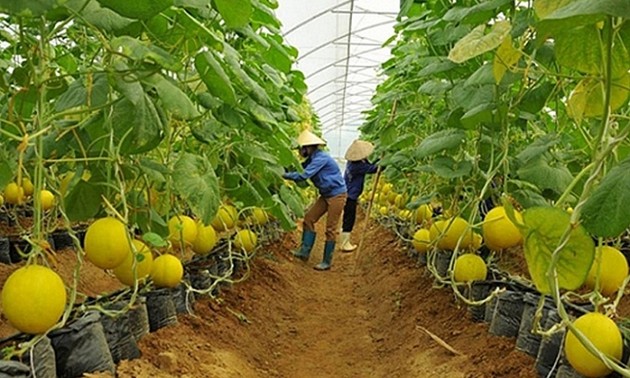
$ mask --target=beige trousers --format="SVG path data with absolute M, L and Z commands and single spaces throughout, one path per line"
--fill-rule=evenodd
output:
M 304 218 L 304 229 L 315 232 L 315 225 L 327 211 L 326 232 L 325 231 L 326 241 L 336 241 L 338 234 L 338 226 L 347 196 L 348 194 L 344 193 L 333 197 L 327 198 L 320 196 L 307 212 Z

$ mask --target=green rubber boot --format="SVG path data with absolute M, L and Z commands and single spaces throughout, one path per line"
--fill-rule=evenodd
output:
M 315 241 L 316 233 L 308 230 L 304 230 L 302 236 L 302 242 L 301 246 L 299 250 L 294 252 L 293 255 L 298 258 L 304 261 L 308 261 L 309 257 Z
M 314 267 L 314 269 L 322 271 L 329 270 L 331 266 L 332 258 L 336 243 L 335 241 L 326 241 L 325 243 L 325 247 L 323 257 L 323 259 L 321 263 Z

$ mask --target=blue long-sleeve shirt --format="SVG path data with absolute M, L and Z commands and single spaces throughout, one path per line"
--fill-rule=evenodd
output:
M 375 173 L 378 168 L 376 164 L 369 163 L 367 160 L 362 160 L 358 161 L 348 161 L 344 174 L 344 179 L 348 192 L 348 199 L 357 200 L 361 194 L 364 187 L 365 175 Z
M 339 167 L 333 158 L 327 153 L 319 149 L 306 159 L 302 165 L 304 169 L 304 173 L 292 172 L 288 172 L 283 175 L 284 178 L 296 181 L 301 181 L 310 179 L 319 191 L 320 195 L 327 198 L 336 196 L 346 192 L 346 186 Z

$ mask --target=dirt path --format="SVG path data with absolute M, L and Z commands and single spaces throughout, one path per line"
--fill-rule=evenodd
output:
M 280 242 L 262 251 L 253 268 L 251 279 L 226 291 L 220 304 L 206 300 L 195 303 L 195 315 L 180 317 L 180 324 L 162 329 L 145 337 L 140 344 L 143 354 L 141 359 L 120 363 L 118 370 L 120 377 L 452 377 L 537 377 L 533 369 L 533 359 L 514 350 L 514 340 L 489 336 L 486 325 L 471 322 L 464 307 L 457 306 L 449 290 L 433 287 L 433 280 L 406 255 L 394 236 L 384 229 L 373 225 L 366 236 L 362 253 L 364 262 L 353 276 L 354 254 L 335 253 L 331 272 L 318 272 L 311 268 L 321 259 L 323 240 L 319 237 L 310 261 L 306 264 L 292 258 L 289 252 L 297 247 L 299 235 L 290 233 Z M 464 355 L 455 356 L 431 339 L 419 326 L 428 328 Z M 363 227 L 360 221 L 356 228 L 355 241 Z

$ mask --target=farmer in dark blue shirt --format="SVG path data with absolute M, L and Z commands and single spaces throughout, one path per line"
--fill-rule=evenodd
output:
M 341 248 L 342 252 L 353 252 L 358 247 L 350 242 L 350 235 L 356 220 L 356 209 L 358 199 L 362 192 L 364 187 L 365 175 L 375 173 L 378 169 L 377 165 L 369 162 L 367 158 L 372 152 L 374 148 L 372 144 L 365 141 L 355 140 L 348 149 L 345 155 L 346 160 L 348 160 L 344 174 L 344 179 L 348 192 L 348 197 L 345 204 L 343 215 L 341 242 Z
M 306 129 L 298 137 L 298 143 L 300 147 L 300 155 L 306 159 L 302 165 L 304 169 L 304 173 L 288 172 L 283 175 L 286 180 L 301 181 L 310 179 L 318 190 L 320 195 L 316 201 L 304 216 L 302 242 L 300 249 L 293 255 L 307 262 L 316 238 L 315 223 L 328 211 L 325 234 L 326 238 L 323 257 L 323 261 L 314 268 L 318 270 L 328 270 L 330 267 L 338 233 L 338 225 L 347 196 L 345 183 L 338 165 L 334 159 L 327 153 L 319 149 L 320 145 L 326 145 L 324 141 Z

